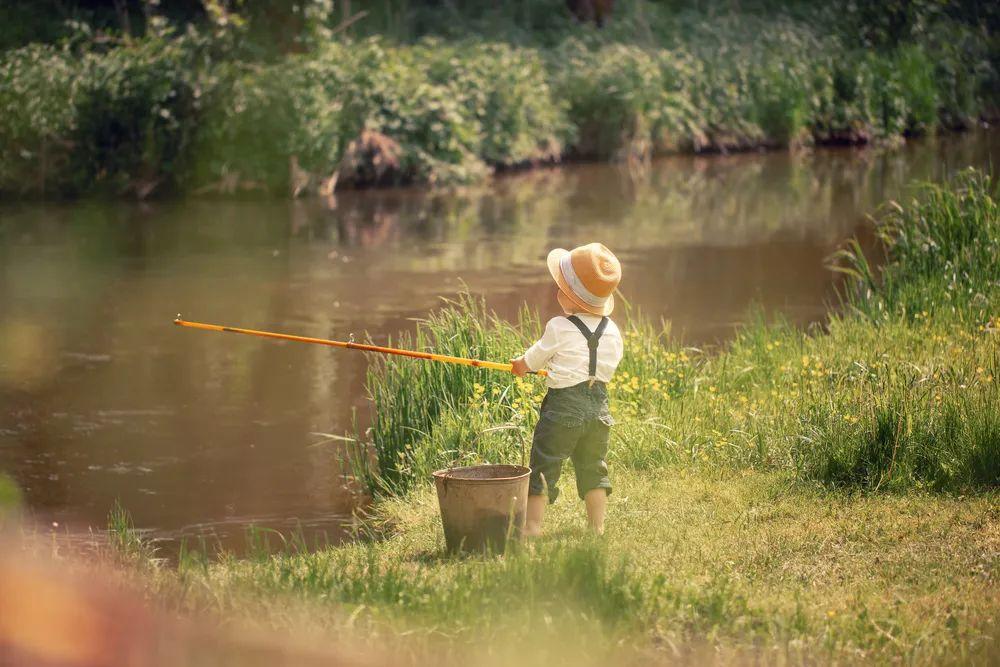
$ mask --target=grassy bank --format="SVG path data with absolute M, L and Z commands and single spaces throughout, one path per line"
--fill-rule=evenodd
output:
M 679 347 L 666 332 L 633 324 L 627 335 L 627 355 L 611 389 L 616 424 L 610 458 L 614 485 L 605 538 L 596 541 L 586 533 L 580 504 L 565 500 L 553 506 L 545 538 L 500 557 L 448 558 L 427 473 L 441 464 L 519 460 L 542 389 L 534 382 L 444 365 L 386 361 L 374 365 L 368 380 L 376 420 L 370 435 L 381 469 L 371 482 L 383 497 L 365 528 L 376 539 L 323 550 L 211 562 L 188 553 L 176 569 L 145 574 L 144 585 L 169 608 L 216 614 L 270 628 L 315 633 L 329 640 L 360 640 L 418 662 L 429 660 L 577 664 L 727 661 L 814 662 L 988 663 L 997 657 L 1000 455 L 997 404 L 1000 219 L 994 181 L 971 170 L 947 186 L 923 186 L 908 203 L 889 205 L 878 220 L 885 265 L 876 278 L 850 247 L 836 259 L 850 274 L 843 311 L 808 333 L 757 318 L 723 349 L 710 351 Z M 475 300 L 439 311 L 409 342 L 440 351 L 501 357 L 519 351 L 539 326 L 527 312 L 520 327 L 485 318 Z
M 753 472 L 733 473 L 675 468 L 669 471 L 637 472 L 617 468 L 618 493 L 611 505 L 608 534 L 601 543 L 589 538 L 577 503 L 557 503 L 550 514 L 547 537 L 529 549 L 498 558 L 445 558 L 435 499 L 427 487 L 381 508 L 394 527 L 388 539 L 309 554 L 227 561 L 210 567 L 189 562 L 162 584 L 159 593 L 184 609 L 218 614 L 237 625 L 244 618 L 262 626 L 313 632 L 335 640 L 364 640 L 418 662 L 552 664 L 654 664 L 662 661 L 799 663 L 820 661 L 899 660 L 920 664 L 980 659 L 996 640 L 989 620 L 997 617 L 996 549 L 1000 520 L 995 493 L 969 500 L 915 493 L 906 495 L 847 495 L 798 484 L 786 476 Z
M 804 4 L 786 12 L 766 4 L 753 11 L 713 13 L 635 1 L 619 3 L 620 20 L 604 32 L 564 19 L 515 31 L 529 16 L 511 15 L 488 31 L 489 17 L 469 18 L 464 39 L 425 37 L 406 43 L 384 36 L 312 39 L 295 54 L 262 56 L 244 44 L 248 37 L 233 26 L 177 31 L 158 23 L 144 37 L 117 42 L 80 33 L 57 45 L 33 44 L 2 53 L 0 67 L 0 193 L 70 195 L 92 192 L 137 196 L 174 191 L 209 193 L 310 191 L 345 185 L 467 182 L 481 178 L 491 170 L 575 157 L 641 160 L 654 153 L 718 151 L 824 143 L 867 143 L 968 126 L 997 108 L 996 39 L 986 25 L 934 11 L 921 18 L 920 27 L 874 40 L 836 21 L 830 10 Z M 394 21 L 381 17 L 389 35 Z

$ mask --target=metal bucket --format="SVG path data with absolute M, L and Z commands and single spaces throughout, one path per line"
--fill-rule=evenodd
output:
M 525 524 L 530 469 L 524 466 L 510 465 L 479 465 L 438 470 L 434 474 L 447 547 L 449 551 L 480 552 L 484 551 L 503 552 L 509 539 L 519 539 Z

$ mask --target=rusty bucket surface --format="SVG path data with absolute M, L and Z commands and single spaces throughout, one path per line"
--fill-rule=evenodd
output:
M 530 468 L 512 465 L 477 465 L 440 470 L 433 473 L 435 480 L 447 547 L 449 551 L 481 552 L 486 551 L 503 552 L 509 539 L 520 539 L 525 523 Z

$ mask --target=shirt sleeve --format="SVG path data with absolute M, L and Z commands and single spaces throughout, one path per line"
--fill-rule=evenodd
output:
M 555 353 L 558 345 L 558 333 L 553 321 L 551 319 L 547 324 L 544 332 L 541 338 L 532 345 L 523 355 L 525 362 L 530 370 L 535 371 L 542 370 Z

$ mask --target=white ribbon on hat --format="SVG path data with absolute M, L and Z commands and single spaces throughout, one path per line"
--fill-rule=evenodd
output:
M 576 296 L 592 307 L 598 308 L 602 307 L 606 304 L 608 297 L 600 297 L 595 295 L 587 289 L 577 275 L 572 265 L 570 254 L 566 254 L 559 261 L 560 269 L 565 280 Z

